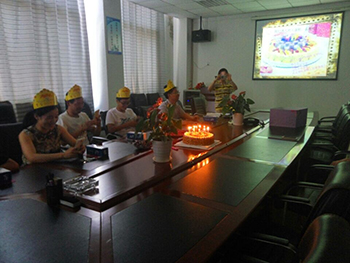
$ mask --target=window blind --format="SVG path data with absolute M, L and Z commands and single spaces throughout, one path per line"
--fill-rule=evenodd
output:
M 167 80 L 165 76 L 165 36 L 164 15 L 158 12 L 145 7 L 140 6 L 126 0 L 122 0 L 122 24 L 124 77 L 125 85 L 134 93 L 140 93 L 163 92 L 163 86 L 166 85 Z
M 91 107 L 93 103 L 88 46 L 84 4 L 84 0 L 1 0 L 0 7 L 0 100 L 10 100 L 13 104 L 31 101 L 35 94 L 43 88 L 49 89 L 55 92 L 64 109 L 64 95 L 75 83 L 82 87 L 84 99 Z

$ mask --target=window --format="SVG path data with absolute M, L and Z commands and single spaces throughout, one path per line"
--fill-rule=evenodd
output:
M 21 0 L 16 1 L 10 0 L 2 0 L 0 4 L 0 100 L 10 100 L 13 104 L 31 101 L 36 93 L 43 87 L 54 91 L 62 105 L 66 93 L 75 83 L 83 87 L 83 96 L 88 104 L 92 106 L 92 98 L 89 55 L 84 6 L 84 0 Z
M 124 76 L 125 86 L 131 89 L 133 93 L 139 93 L 162 92 L 163 88 L 167 81 L 166 77 L 165 60 L 165 36 L 164 15 L 156 11 L 137 5 L 126 0 L 122 0 L 122 24 L 123 46 L 124 70 Z

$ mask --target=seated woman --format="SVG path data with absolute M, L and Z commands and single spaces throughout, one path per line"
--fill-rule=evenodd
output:
M 76 157 L 86 149 L 83 145 L 78 148 L 72 147 L 65 152 L 61 152 L 61 145 L 62 141 L 71 146 L 75 146 L 76 142 L 75 138 L 70 135 L 65 128 L 56 124 L 58 117 L 57 99 L 55 94 L 51 91 L 43 89 L 35 96 L 33 101 L 34 115 L 36 122 L 35 124 L 23 130 L 19 135 L 19 139 L 23 154 L 23 164 L 36 163 L 41 163 L 61 159 L 66 159 Z
M 111 109 L 107 112 L 106 118 L 106 122 L 108 133 L 117 135 L 121 137 L 126 137 L 127 132 L 134 131 L 137 124 L 138 118 L 132 109 L 128 107 L 130 103 L 130 91 L 127 87 L 123 87 L 117 92 L 116 96 L 116 100 L 117 106 Z
M 169 104 L 170 105 L 176 105 L 175 111 L 173 117 L 175 119 L 180 119 L 190 121 L 197 121 L 198 119 L 198 115 L 192 116 L 185 112 L 179 104 L 179 92 L 175 86 L 173 84 L 171 80 L 170 79 L 165 87 L 164 85 L 164 96 L 165 96 L 167 100 L 166 100 L 159 106 L 160 112 L 164 112 L 167 113 Z

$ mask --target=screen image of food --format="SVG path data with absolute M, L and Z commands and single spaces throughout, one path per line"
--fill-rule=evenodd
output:
M 337 79 L 338 60 L 340 48 L 341 32 L 343 13 L 332 13 L 327 14 L 264 20 L 256 20 L 255 54 L 254 59 L 253 79 Z

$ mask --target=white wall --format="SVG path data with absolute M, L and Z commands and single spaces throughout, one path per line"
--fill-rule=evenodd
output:
M 346 11 L 344 15 L 343 32 L 341 43 L 338 77 L 337 80 L 258 80 L 252 80 L 254 45 L 255 21 L 250 18 L 255 15 L 265 15 L 260 12 L 255 14 L 203 19 L 203 28 L 208 29 L 212 31 L 212 41 L 208 43 L 193 43 L 193 85 L 203 81 L 207 86 L 211 83 L 220 68 L 225 67 L 231 74 L 240 91 L 247 91 L 247 97 L 252 98 L 256 103 L 253 107 L 265 109 L 276 107 L 307 107 L 312 111 L 318 111 L 321 116 L 326 116 L 335 115 L 339 109 L 340 105 L 350 100 L 350 86 L 348 76 L 348 71 L 350 67 L 350 51 L 349 47 L 350 35 L 350 12 Z M 196 20 L 193 26 L 193 30 L 198 30 L 200 22 Z M 316 8 L 310 8 L 304 7 L 301 11 L 315 11 Z M 331 9 L 336 6 L 334 5 L 320 5 L 323 9 L 327 7 Z M 269 11 L 267 15 L 275 15 L 281 13 Z

